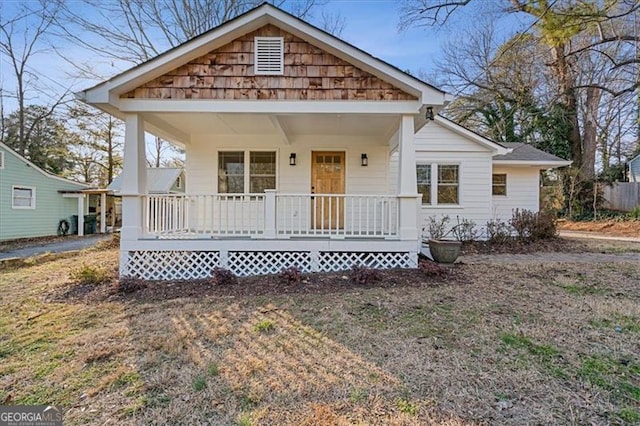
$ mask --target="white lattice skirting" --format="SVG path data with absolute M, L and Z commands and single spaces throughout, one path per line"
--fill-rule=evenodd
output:
M 347 270 L 357 265 L 383 269 L 396 268 L 417 268 L 417 254 L 408 252 L 316 252 L 304 251 L 298 252 L 284 251 L 280 252 L 266 251 L 231 251 L 227 252 L 211 251 L 129 251 L 125 265 L 121 270 L 122 275 L 151 280 L 174 280 L 207 278 L 215 266 L 228 269 L 238 276 L 247 276 L 269 274 L 275 274 L 288 267 L 296 267 L 305 272 L 323 272 Z

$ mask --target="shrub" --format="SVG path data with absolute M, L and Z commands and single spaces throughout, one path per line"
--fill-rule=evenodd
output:
M 226 286 L 233 285 L 237 284 L 237 279 L 235 275 L 230 270 L 223 268 L 216 267 L 212 270 L 211 275 L 211 282 L 215 285 Z
M 477 240 L 478 234 L 476 228 L 476 224 L 474 221 L 463 218 L 461 221 L 458 215 L 457 218 L 457 223 L 452 229 L 453 234 L 458 241 L 465 242 Z
M 640 220 L 640 205 L 637 205 L 630 213 L 629 211 L 628 217 L 635 220 Z
M 300 282 L 302 278 L 302 273 L 300 268 L 294 267 L 289 267 L 281 270 L 278 274 L 278 278 L 288 284 L 296 284 Z
M 129 276 L 124 276 L 119 279 L 116 288 L 117 292 L 122 293 L 132 293 L 142 289 L 146 287 L 147 285 L 145 281 L 141 279 Z
M 350 274 L 350 278 L 355 284 L 365 285 L 371 284 L 375 281 L 379 281 L 381 277 L 379 271 L 375 269 L 360 265 L 356 265 L 351 269 Z
M 110 282 L 113 277 L 112 273 L 105 269 L 84 264 L 79 268 L 71 271 L 69 274 L 70 279 L 82 285 L 98 285 Z
M 529 241 L 552 238 L 556 236 L 557 232 L 557 225 L 555 216 L 551 213 L 547 212 L 539 212 L 535 213 L 528 210 L 522 210 L 516 209 L 513 213 L 510 223 L 516 233 L 517 238 L 523 241 Z
M 262 333 L 267 333 L 271 332 L 275 330 L 275 322 L 272 322 L 274 321 L 268 319 L 264 319 L 253 326 L 254 331 Z
M 447 228 L 450 218 L 448 215 L 442 215 L 438 220 L 437 216 L 429 216 L 429 222 L 427 226 L 429 238 L 435 240 L 441 239 L 448 234 Z
M 419 262 L 418 268 L 425 276 L 430 277 L 441 277 L 447 274 L 447 270 L 434 261 L 423 260 Z
M 494 219 L 487 222 L 486 225 L 487 238 L 490 243 L 499 244 L 504 244 L 510 241 L 511 237 L 512 229 L 509 224 L 499 219 Z

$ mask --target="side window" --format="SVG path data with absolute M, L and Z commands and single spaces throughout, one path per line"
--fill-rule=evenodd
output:
M 459 204 L 459 165 L 438 165 L 438 174 L 437 203 L 440 204 Z
M 431 204 L 431 165 L 420 164 L 416 165 L 417 177 L 417 187 L 418 193 L 422 195 L 422 204 Z
M 492 195 L 497 196 L 507 196 L 507 174 L 492 174 Z
M 17 209 L 35 209 L 35 188 L 31 187 L 17 186 L 13 186 L 12 191 L 12 208 Z

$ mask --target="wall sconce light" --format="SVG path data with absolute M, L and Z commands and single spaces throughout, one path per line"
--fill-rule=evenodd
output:
M 289 165 L 291 166 L 295 166 L 296 164 L 296 153 L 291 153 L 289 159 Z
M 425 119 L 432 121 L 434 120 L 434 116 L 433 107 L 430 106 L 426 108 Z
M 368 166 L 368 157 L 366 153 L 362 153 L 364 154 L 361 154 L 361 166 Z

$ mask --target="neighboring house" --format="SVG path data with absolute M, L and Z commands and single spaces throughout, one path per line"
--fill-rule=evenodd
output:
M 86 185 L 72 181 L 50 174 L 24 158 L 4 144 L 0 142 L 0 240 L 56 235 L 60 220 L 64 219 L 71 222 L 71 216 L 85 211 L 81 191 L 87 188 Z
M 147 173 L 146 177 L 147 185 L 147 192 L 150 194 L 173 194 L 185 192 L 185 174 L 183 169 L 179 168 L 147 168 Z M 111 192 L 116 196 L 120 195 L 122 182 L 122 177 L 118 174 L 107 188 Z
M 423 223 L 430 214 L 452 213 L 481 222 L 493 216 L 492 186 L 505 194 L 502 211 L 518 204 L 517 195 L 526 191 L 522 178 L 531 186 L 530 198 L 538 200 L 537 173 L 542 166 L 516 159 L 500 165 L 500 157 L 514 152 L 436 115 L 451 98 L 446 93 L 271 5 L 264 4 L 161 55 L 78 94 L 79 99 L 123 119 L 126 123 L 123 173 L 120 193 L 123 199 L 120 274 L 153 279 L 199 278 L 208 276 L 214 267 L 226 267 L 238 275 L 272 273 L 293 265 L 305 271 L 341 270 L 360 265 L 388 268 L 416 266 Z M 145 130 L 180 145 L 186 152 L 186 194 L 152 194 L 153 184 L 146 172 Z M 495 185 L 491 184 L 495 166 L 498 177 Z
M 629 182 L 640 183 L 640 154 L 639 154 L 629 161 L 628 165 L 629 169 Z

